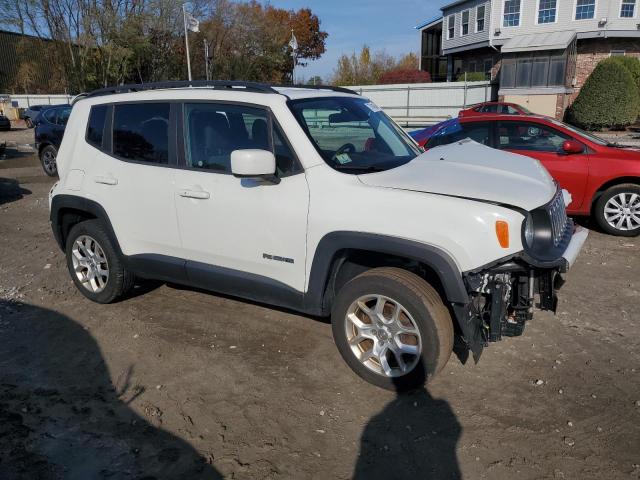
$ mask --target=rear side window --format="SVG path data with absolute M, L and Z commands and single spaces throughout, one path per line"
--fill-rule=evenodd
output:
M 114 106 L 113 129 L 113 152 L 116 156 L 129 160 L 161 164 L 168 164 L 170 103 L 139 103 L 137 104 L 119 104 Z
M 108 107 L 104 105 L 96 106 L 91 108 L 87 130 L 86 139 L 88 143 L 99 149 L 102 148 L 103 135 L 107 109 Z

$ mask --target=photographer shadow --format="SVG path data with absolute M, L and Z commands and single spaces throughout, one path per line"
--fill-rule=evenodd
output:
M 150 406 L 150 422 L 133 411 L 128 405 L 137 397 L 144 398 L 146 389 L 131 380 L 134 367 L 130 367 L 122 386 L 115 389 L 97 343 L 83 327 L 68 317 L 50 310 L 18 302 L 0 300 L 0 464 L 0 478 L 5 479 L 131 479 L 219 479 L 223 478 L 211 464 L 212 456 L 206 459 L 186 442 L 161 428 L 161 411 Z
M 434 399 L 425 387 L 406 393 L 398 385 L 396 389 L 396 398 L 385 406 L 383 410 L 371 419 L 365 428 L 361 438 L 361 447 L 354 474 L 354 480 L 399 480 L 403 479 L 438 480 L 458 480 L 462 478 L 456 454 L 456 448 L 462 429 L 452 409 L 446 401 Z

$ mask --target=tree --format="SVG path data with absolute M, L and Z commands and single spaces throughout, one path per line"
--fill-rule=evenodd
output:
M 181 2 L 169 0 L 0 0 L 0 26 L 42 39 L 51 40 L 51 52 L 47 65 L 59 66 L 64 75 L 60 89 L 79 92 L 114 84 L 184 79 L 186 75 L 186 66 Z M 212 78 L 263 81 L 282 83 L 288 79 L 293 68 L 293 59 L 288 44 L 293 30 L 298 40 L 297 58 L 302 65 L 324 54 L 327 33 L 321 30 L 319 18 L 309 9 L 285 10 L 254 1 L 208 0 L 190 0 L 192 14 L 201 20 L 201 33 L 189 34 L 189 38 L 194 78 L 206 78 L 203 42 L 208 42 L 211 54 L 210 71 Z M 33 66 L 26 65 L 21 71 L 20 84 L 32 86 L 40 82 L 35 80 Z
M 324 83 L 323 79 L 319 76 L 315 75 L 317 76 L 312 76 L 306 83 L 310 85 L 323 85 Z
M 333 85 L 366 85 L 378 83 L 380 76 L 385 72 L 395 67 L 396 63 L 395 59 L 383 51 L 376 52 L 372 55 L 370 48 L 365 45 L 357 56 L 355 52 L 350 56 L 343 55 L 339 58 L 337 67 L 332 80 Z
M 379 80 L 379 84 L 401 84 L 424 83 L 431 83 L 431 77 L 428 72 L 415 69 L 401 68 L 396 68 L 398 69 L 391 70 L 382 74 Z
M 632 74 L 618 62 L 605 60 L 599 63 L 587 79 L 578 96 L 567 112 L 567 119 L 569 123 L 573 123 L 586 129 L 619 128 L 628 126 L 637 119 L 640 106 L 640 95 L 634 83 Z

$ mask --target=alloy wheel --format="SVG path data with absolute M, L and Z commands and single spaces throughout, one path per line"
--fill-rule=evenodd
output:
M 640 228 L 640 195 L 633 193 L 623 193 L 612 196 L 606 203 L 604 209 L 604 217 L 608 224 L 613 228 L 624 231 L 630 231 Z
M 397 377 L 405 375 L 412 371 L 419 362 L 422 351 L 422 343 L 420 333 L 415 321 L 405 307 L 393 299 L 380 295 L 367 295 L 359 298 L 351 304 L 347 312 L 345 325 L 347 340 L 352 352 L 359 361 L 370 370 L 385 377 Z
M 43 152 L 42 157 L 43 167 L 48 174 L 52 175 L 56 173 L 57 169 L 56 160 L 56 156 L 51 149 L 47 149 L 47 150 Z
M 82 235 L 75 240 L 72 250 L 72 260 L 74 271 L 82 286 L 91 292 L 95 293 L 99 293 L 104 290 L 109 279 L 109 266 L 104 251 L 98 242 L 93 238 L 87 235 Z

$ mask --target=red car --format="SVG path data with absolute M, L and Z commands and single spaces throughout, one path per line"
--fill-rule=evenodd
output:
M 517 104 L 505 102 L 484 102 L 468 109 L 461 110 L 458 115 L 460 117 L 466 117 L 493 114 L 520 115 L 532 115 L 532 112 L 525 108 Z
M 506 150 L 538 159 L 562 187 L 571 194 L 572 200 L 567 207 L 568 213 L 574 215 L 593 216 L 603 230 L 614 235 L 635 236 L 640 234 L 640 150 L 609 143 L 589 133 L 547 117 L 530 115 L 518 117 L 511 115 L 488 115 L 464 117 L 444 122 L 442 128 L 431 127 L 429 138 L 421 138 L 420 143 L 427 149 L 468 138 L 493 148 Z

